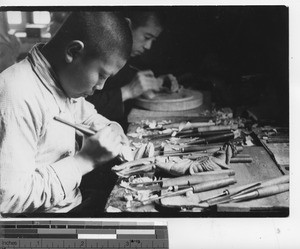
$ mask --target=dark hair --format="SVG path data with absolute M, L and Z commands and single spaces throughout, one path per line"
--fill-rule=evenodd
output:
M 155 25 L 159 26 L 162 28 L 164 27 L 165 23 L 165 18 L 162 12 L 156 11 L 136 11 L 132 10 L 134 11 L 128 11 L 124 13 L 124 16 L 130 19 L 132 24 L 132 29 L 135 29 L 139 27 L 145 26 L 150 19 L 155 23 Z
M 126 60 L 129 58 L 132 46 L 132 35 L 128 23 L 123 16 L 116 12 L 71 12 L 61 27 L 49 43 L 58 43 L 62 46 L 73 40 L 81 40 L 85 45 L 85 47 L 90 54 L 96 56 L 103 56 L 106 58 L 112 54 L 117 54 Z

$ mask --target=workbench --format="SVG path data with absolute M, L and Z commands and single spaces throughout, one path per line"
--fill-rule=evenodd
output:
M 173 203 L 179 203 L 186 197 L 182 196 L 170 197 L 160 200 L 160 204 L 154 203 L 131 209 L 130 213 L 126 208 L 126 202 L 124 198 L 126 190 L 119 186 L 121 179 L 118 179 L 115 186 L 112 191 L 106 205 L 107 212 L 115 208 L 121 210 L 121 213 L 109 213 L 113 216 L 117 215 L 135 217 L 135 216 L 150 217 L 187 217 L 191 216 L 225 217 L 235 217 L 260 216 L 284 217 L 289 215 L 289 191 L 268 197 L 247 201 L 232 203 L 219 204 L 211 208 L 204 210 L 200 208 L 194 208 L 185 210 L 168 204 Z M 243 152 L 250 155 L 253 160 L 251 163 L 231 163 L 230 168 L 235 171 L 235 178 L 237 182 L 234 186 L 239 186 L 255 182 L 267 180 L 281 176 L 285 174 L 289 174 L 289 167 L 281 168 L 274 160 L 262 144 L 260 143 L 252 146 L 245 146 Z M 133 109 L 130 116 L 131 120 L 135 122 L 129 125 L 128 132 L 134 131 L 138 124 L 138 120 L 147 119 L 147 114 L 150 119 L 162 119 L 165 113 L 160 113 L 143 110 Z M 200 199 L 222 193 L 225 188 L 222 188 L 197 194 L 192 194 L 192 200 L 196 201 Z M 201 113 L 206 109 L 202 107 L 197 110 L 185 111 L 181 119 L 185 119 L 188 117 L 201 117 Z M 167 113 L 167 118 L 177 122 L 180 118 L 180 114 L 176 113 L 172 118 L 172 114 Z M 141 116 L 138 119 L 137 115 Z

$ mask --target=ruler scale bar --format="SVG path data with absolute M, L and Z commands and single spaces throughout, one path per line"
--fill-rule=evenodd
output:
M 30 249 L 67 248 L 65 249 L 78 248 L 130 248 L 169 248 L 167 226 L 166 222 L 138 222 L 126 221 L 122 222 L 110 221 L 67 221 L 56 220 L 52 221 L 0 221 L 0 249 Z

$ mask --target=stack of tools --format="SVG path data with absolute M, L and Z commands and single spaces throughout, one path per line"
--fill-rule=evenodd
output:
M 211 122 L 207 122 L 204 126 L 198 127 L 200 124 L 203 125 L 204 123 L 184 123 L 184 125 L 179 124 L 179 128 L 177 128 L 177 131 L 173 130 L 172 129 L 170 134 L 165 134 L 148 136 L 149 140 L 157 144 L 158 139 L 163 142 L 158 146 L 155 146 L 156 150 L 156 155 L 173 156 L 173 155 L 177 156 L 182 155 L 188 153 L 195 153 L 199 152 L 203 153 L 212 154 L 221 149 L 226 150 L 226 154 L 231 153 L 228 148 L 224 148 L 223 143 L 231 143 L 236 145 L 241 143 L 240 132 L 235 125 L 216 125 Z M 231 156 L 226 159 L 226 164 L 230 164 L 229 163 Z M 196 127 L 198 128 L 194 128 L 190 129 L 190 127 Z
M 232 142 L 236 145 L 241 143 L 241 135 L 237 125 L 232 122 L 220 123 L 215 119 L 214 121 L 210 120 L 206 121 L 195 121 L 191 122 L 187 121 L 183 121 L 178 123 L 162 122 L 149 122 L 146 129 L 153 132 L 144 136 L 141 142 L 154 144 L 154 155 L 157 156 L 177 156 L 176 157 L 188 154 L 194 157 L 194 162 L 196 153 L 206 154 L 206 156 L 211 156 L 218 150 L 222 149 L 226 151 L 226 156 L 225 163 L 218 165 L 222 168 L 228 168 L 231 157 L 235 157 L 236 155 L 228 156 L 231 152 L 223 148 L 223 144 L 226 143 Z M 209 166 L 205 167 L 206 163 L 204 163 L 205 160 L 201 160 L 202 164 L 197 171 L 215 170 L 218 167 L 214 164 L 216 163 L 214 159 L 219 157 L 214 155 L 214 157 L 206 160 Z M 247 157 L 247 158 L 244 157 L 239 159 L 233 159 L 234 162 L 236 160 L 246 162 L 251 162 L 251 158 Z M 142 145 L 138 150 L 141 152 L 145 146 Z M 139 157 L 135 155 L 135 160 L 145 156 Z M 144 153 L 137 152 L 136 155 L 140 155 Z M 217 164 L 219 164 L 219 160 L 217 160 Z
M 266 181 L 250 183 L 245 185 L 228 187 L 227 188 L 213 189 L 203 192 L 193 192 L 196 194 L 182 195 L 170 195 L 164 194 L 167 196 L 160 200 L 159 204 L 165 207 L 178 209 L 185 211 L 191 210 L 192 211 L 201 212 L 216 206 L 219 208 L 225 206 L 221 204 L 226 204 L 233 203 L 229 206 L 235 210 L 236 210 L 241 202 L 248 207 L 247 210 L 251 211 L 256 209 L 255 205 L 250 209 L 251 205 L 247 204 L 248 201 L 261 199 L 283 193 L 289 191 L 289 180 L 288 176 L 281 176 L 283 177 L 274 178 Z M 272 206 L 268 206 L 271 208 L 267 209 L 268 205 L 267 203 L 264 210 L 272 210 L 275 208 Z M 146 204 L 145 200 L 143 204 Z
M 190 205 L 190 207 L 194 207 L 207 208 L 217 205 L 227 203 L 240 202 L 252 200 L 271 196 L 285 192 L 289 190 L 289 178 L 288 174 L 283 176 L 260 182 L 256 182 L 240 186 L 237 186 L 225 189 L 221 194 L 211 196 L 205 199 L 202 199 L 199 203 Z
M 197 122 L 193 123 L 187 122 L 182 122 L 180 123 L 172 124 L 168 124 L 161 127 L 161 132 L 155 134 L 145 135 L 144 137 L 151 141 L 159 139 L 167 139 L 171 137 L 203 137 L 207 139 L 203 142 L 205 143 L 210 142 L 209 136 L 215 137 L 210 141 L 222 141 L 227 137 L 223 134 L 232 134 L 226 136 L 232 138 L 234 137 L 233 131 L 237 130 L 239 126 L 232 124 L 234 125 L 217 125 L 212 122 L 202 123 L 204 122 Z M 177 128 L 168 128 L 175 126 Z
M 146 205 L 161 199 L 173 196 L 177 196 L 184 195 L 190 193 L 197 193 L 227 186 L 236 183 L 234 176 L 235 172 L 231 170 L 225 170 L 221 171 L 200 173 L 190 176 L 184 176 L 173 178 L 168 178 L 154 181 L 138 182 L 131 181 L 126 186 L 123 182 L 121 186 L 132 192 L 134 197 L 130 198 L 130 200 L 138 201 L 132 203 L 135 207 L 143 205 Z M 142 192 L 146 190 L 148 192 L 148 196 L 143 198 L 138 198 L 138 192 Z

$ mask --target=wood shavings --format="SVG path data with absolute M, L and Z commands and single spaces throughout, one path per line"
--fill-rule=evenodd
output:
M 132 194 L 128 193 L 127 192 L 124 196 L 124 198 L 128 203 L 128 201 L 132 201 L 133 199 L 133 198 Z
M 112 207 L 114 206 L 109 206 L 106 210 L 106 212 L 111 213 L 116 213 L 121 212 L 123 211 L 118 208 Z
M 149 128 L 153 129 L 156 128 L 157 128 L 157 124 L 156 121 L 153 121 L 148 124 Z
M 139 177 L 131 176 L 128 181 L 124 181 L 122 180 L 119 185 L 121 187 L 125 188 L 125 193 L 123 194 L 123 198 L 126 202 L 126 207 L 128 208 L 132 207 L 132 202 L 137 201 L 142 201 L 152 196 L 152 190 L 150 189 L 136 189 L 131 187 L 130 184 L 132 183 L 136 184 L 137 183 L 139 183 L 151 182 L 157 179 L 155 177 L 154 179 L 147 177 Z
M 140 147 L 136 150 L 134 157 L 134 160 L 137 160 L 142 158 L 153 157 L 154 155 L 154 150 L 155 150 L 154 146 L 152 142 L 148 142 L 147 144 L 142 143 Z
M 134 158 L 134 160 L 141 159 L 143 157 L 147 144 L 142 144 L 140 148 L 136 151 Z
M 250 136 L 245 136 L 244 145 L 247 146 L 254 146 L 254 143 L 252 142 L 253 138 L 249 135 Z
M 122 180 L 120 184 L 118 185 L 121 187 L 125 188 L 125 190 L 129 190 L 133 192 L 137 192 L 137 190 L 131 187 L 128 182 Z
M 139 142 L 132 142 L 132 145 L 136 148 L 140 148 L 141 147 L 143 143 Z
M 126 202 L 126 208 L 131 208 L 132 206 L 133 201 L 143 201 L 148 199 L 153 196 L 152 194 L 152 190 L 147 189 L 143 190 L 138 190 L 134 188 L 130 187 L 130 182 L 124 181 L 120 181 L 122 182 L 118 185 L 121 187 L 125 188 L 125 192 L 123 196 L 123 198 Z M 152 179 L 147 177 L 142 177 L 144 178 L 135 178 L 131 179 L 131 182 L 134 183 L 138 181 L 142 182 L 141 183 L 145 181 L 153 181 Z
M 174 129 L 168 128 L 170 129 L 166 129 L 162 131 L 159 131 L 159 134 L 172 134 L 173 130 Z
M 144 127 L 143 128 L 155 130 L 153 129 L 161 129 L 163 126 L 164 125 L 171 123 L 171 120 L 165 120 L 159 121 L 153 120 L 149 121 L 151 120 L 143 120 L 138 124 L 140 124 Z
M 153 157 L 154 155 L 155 149 L 153 143 L 149 142 L 146 146 L 145 151 L 143 157 Z
M 128 133 L 127 136 L 134 138 L 137 138 L 142 139 L 143 136 L 146 136 L 152 134 L 152 131 L 149 131 L 139 126 L 138 126 L 135 131 L 135 132 Z
M 130 183 L 138 184 L 139 183 L 141 184 L 151 182 L 156 180 L 156 178 L 153 179 L 149 177 L 132 177 L 134 178 L 130 179 Z
M 157 195 L 152 195 L 151 193 L 153 192 L 150 190 L 140 190 L 133 195 L 134 200 L 138 201 L 142 201 L 146 200 L 150 198 L 154 198 L 152 197 Z
M 171 135 L 171 137 L 175 137 L 177 135 L 178 131 L 173 131 Z
M 131 201 L 127 201 L 129 202 L 126 202 L 126 207 L 128 211 L 131 211 L 131 207 L 132 207 Z
M 127 133 L 128 138 L 129 137 L 136 138 L 142 137 L 142 135 L 138 133 Z
M 167 143 L 172 144 L 179 144 L 180 138 L 176 137 L 172 137 L 168 140 L 167 141 L 166 139 Z

